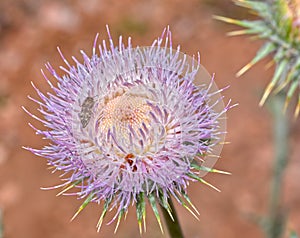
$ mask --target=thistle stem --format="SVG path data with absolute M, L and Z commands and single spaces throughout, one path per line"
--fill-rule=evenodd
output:
M 284 172 L 288 162 L 288 149 L 289 121 L 287 117 L 282 110 L 284 106 L 285 100 L 285 96 L 282 94 L 277 94 L 272 101 L 271 107 L 274 120 L 274 144 L 275 156 L 273 168 L 273 175 L 271 185 L 269 207 L 269 212 L 267 232 L 267 238 L 277 238 L 282 237 L 284 229 L 284 216 L 281 205 L 281 199 L 282 187 Z
M 174 221 L 172 219 L 167 211 L 164 207 L 160 205 L 164 218 L 169 234 L 169 236 L 173 238 L 184 238 L 179 222 L 175 208 L 173 203 L 171 199 L 169 197 L 168 199 L 168 203 L 172 212 L 172 214 Z

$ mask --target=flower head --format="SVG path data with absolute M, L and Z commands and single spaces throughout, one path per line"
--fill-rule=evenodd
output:
M 299 76 L 300 60 L 299 62 L 300 54 L 300 0 L 274 0 L 270 1 L 242 0 L 233 0 L 237 5 L 249 9 L 250 12 L 258 16 L 258 19 L 252 20 L 240 20 L 219 16 L 215 16 L 215 18 L 224 22 L 237 25 L 245 29 L 240 30 L 236 30 L 227 34 L 232 36 L 241 35 L 253 35 L 255 39 L 262 39 L 266 41 L 257 52 L 254 58 L 237 73 L 237 76 L 241 76 L 254 65 L 268 56 L 272 56 L 272 60 L 268 63 L 268 67 L 274 64 L 275 71 L 269 83 L 266 88 L 259 104 L 262 107 L 270 95 L 280 93 L 286 97 L 284 111 L 286 111 L 293 97 L 297 100 L 296 106 L 294 114 L 295 118 L 299 116 L 300 112 L 300 83 Z
M 135 204 L 139 226 L 145 221 L 145 203 L 147 198 L 160 225 L 160 220 L 156 205 L 156 200 L 172 215 L 167 200 L 171 196 L 192 212 L 189 206 L 193 207 L 187 195 L 187 188 L 189 181 L 199 181 L 209 184 L 201 178 L 207 172 L 221 172 L 211 168 L 215 162 L 223 142 L 225 132 L 223 115 L 230 106 L 224 107 L 221 97 L 212 80 L 200 63 L 189 57 L 172 48 L 171 33 L 168 28 L 150 47 L 132 48 L 130 37 L 126 47 L 120 36 L 118 46 L 115 46 L 108 30 L 110 48 L 106 47 L 105 40 L 99 47 L 99 56 L 96 52 L 97 36 L 95 42 L 91 59 L 82 51 L 84 62 L 80 63 L 74 58 L 75 66 L 70 65 L 59 51 L 68 68 L 61 67 L 65 72 L 65 76 L 59 76 L 49 63 L 46 67 L 58 82 L 55 87 L 44 73 L 44 75 L 53 92 L 46 95 L 33 85 L 41 101 L 31 98 L 40 105 L 40 110 L 45 118 L 41 119 L 27 112 L 46 126 L 44 130 L 34 129 L 52 143 L 39 150 L 27 148 L 36 155 L 47 158 L 49 164 L 65 175 L 62 194 L 73 188 L 78 189 L 76 195 L 86 199 L 74 217 L 90 202 L 104 202 L 104 208 L 97 225 L 99 230 L 105 215 L 110 208 L 116 208 L 116 214 L 113 219 L 119 221 L 131 204 Z M 199 80 L 200 85 L 195 85 L 195 80 Z

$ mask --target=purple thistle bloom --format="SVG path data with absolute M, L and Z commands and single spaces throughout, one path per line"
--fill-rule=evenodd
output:
M 116 213 L 112 221 L 117 220 L 117 226 L 130 205 L 135 204 L 140 231 L 143 222 L 145 226 L 145 204 L 147 198 L 161 227 L 160 217 L 156 205 L 156 200 L 172 215 L 167 199 L 172 196 L 181 204 L 194 214 L 190 207 L 196 211 L 187 194 L 188 181 L 199 181 L 212 186 L 201 178 L 206 172 L 223 172 L 211 168 L 219 154 L 225 134 L 223 114 L 230 108 L 229 103 L 225 108 L 219 94 L 220 90 L 216 90 L 212 79 L 207 82 L 208 75 L 200 63 L 199 56 L 197 61 L 179 52 L 179 48 L 172 50 L 171 32 L 167 28 L 158 39 L 154 41 L 151 47 L 142 47 L 132 48 L 130 37 L 126 47 L 120 36 L 118 46 L 114 46 L 112 39 L 108 30 L 110 48 L 107 48 L 105 41 L 99 47 L 99 56 L 96 52 L 97 36 L 94 43 L 93 54 L 91 59 L 82 51 L 84 62 L 80 63 L 73 56 L 76 66 L 70 65 L 59 50 L 61 56 L 68 67 L 62 69 L 66 74 L 60 77 L 48 62 L 45 66 L 57 81 L 57 86 L 53 85 L 44 73 L 43 74 L 53 92 L 44 94 L 32 84 L 41 100 L 30 98 L 40 106 L 39 111 L 43 114 L 43 118 L 39 118 L 26 110 L 32 117 L 46 125 L 44 130 L 33 128 L 52 143 L 41 149 L 25 148 L 39 156 L 47 158 L 49 165 L 62 172 L 65 177 L 64 184 L 52 188 L 62 187 L 61 195 L 73 188 L 79 189 L 73 194 L 86 199 L 74 217 L 90 202 L 104 202 L 104 208 L 97 225 L 98 231 L 108 210 L 116 208 Z M 193 82 L 203 71 L 206 77 L 200 78 L 200 87 Z

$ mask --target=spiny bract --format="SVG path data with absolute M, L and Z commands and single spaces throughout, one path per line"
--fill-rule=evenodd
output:
M 224 22 L 237 25 L 245 29 L 230 32 L 227 34 L 232 36 L 241 35 L 253 35 L 253 39 L 264 39 L 265 41 L 252 60 L 241 69 L 236 76 L 241 76 L 254 65 L 268 56 L 272 56 L 272 59 L 268 65 L 269 66 L 275 63 L 275 70 L 272 78 L 265 90 L 260 102 L 260 107 L 264 104 L 271 93 L 275 94 L 279 93 L 283 94 L 286 98 L 285 104 L 283 109 L 286 110 L 294 96 L 297 101 L 294 114 L 296 119 L 300 113 L 300 82 L 299 78 L 300 68 L 300 30 L 299 26 L 300 20 L 300 4 L 299 0 L 270 0 L 266 1 L 248 0 L 233 0 L 237 5 L 248 9 L 258 17 L 253 20 L 240 20 L 219 16 L 215 16 L 215 18 Z

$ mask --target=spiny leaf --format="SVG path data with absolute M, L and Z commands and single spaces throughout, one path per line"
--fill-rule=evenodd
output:
M 205 184 L 210 187 L 219 192 L 220 192 L 220 190 L 214 186 L 203 179 L 192 173 L 188 173 L 187 175 L 192 178 L 204 184 Z
M 94 193 L 91 193 L 82 204 L 74 215 L 71 219 L 72 222 L 82 210 L 92 201 L 94 197 Z
M 146 231 L 146 224 L 145 220 L 146 216 L 145 202 L 144 193 L 142 192 L 140 193 L 139 193 L 137 197 L 136 208 L 137 217 L 139 228 L 140 234 L 142 234 L 142 224 L 144 221 L 144 231 Z
M 294 19 L 290 18 L 283 21 L 282 22 L 284 23 L 282 27 L 280 29 L 282 32 L 284 38 L 288 40 L 286 41 L 294 40 L 291 38 L 292 34 L 291 35 L 293 28 L 293 20 Z
M 276 53 L 273 57 L 273 61 L 276 65 L 276 69 L 273 76 L 272 80 L 266 88 L 259 105 L 262 106 L 265 102 L 271 92 L 277 93 L 283 90 L 296 79 L 299 83 L 297 72 L 299 69 L 300 63 L 298 62 L 300 57 L 300 43 L 299 39 L 300 31 L 298 27 L 294 24 L 296 14 L 289 4 L 289 1 L 283 0 L 262 1 L 240 0 L 234 0 L 236 5 L 250 9 L 254 14 L 258 15 L 259 19 L 254 21 L 240 20 L 217 16 L 215 19 L 228 23 L 237 25 L 246 29 L 230 32 L 229 35 L 251 34 L 255 36 L 250 38 L 261 39 L 265 39 L 267 42 L 258 52 L 255 58 L 241 69 L 236 75 L 239 77 L 259 61 L 271 53 Z M 289 88 L 287 92 L 286 101 L 284 108 L 285 111 L 289 102 L 295 93 L 295 84 L 293 83 Z M 295 112 L 295 118 L 300 112 L 300 106 L 298 102 Z
M 297 88 L 298 86 L 299 88 L 299 83 L 298 81 L 294 81 L 291 85 L 287 93 L 287 94 L 284 107 L 284 111 L 286 111 L 288 105 L 293 95 Z
M 241 69 L 236 75 L 238 77 L 245 73 L 248 70 L 255 64 L 264 58 L 271 53 L 276 49 L 276 47 L 273 42 L 268 42 L 264 44 L 257 53 L 255 57 L 253 58 L 251 62 L 250 62 Z
M 162 233 L 164 233 L 163 230 L 161 221 L 160 217 L 156 204 L 156 200 L 154 195 L 150 194 L 148 197 L 148 201 L 149 200 L 151 206 L 156 218 Z
M 217 20 L 223 21 L 223 22 L 237 25 L 243 27 L 248 28 L 252 29 L 250 28 L 254 28 L 259 24 L 263 22 L 261 21 L 256 21 L 240 20 L 234 19 L 226 17 L 221 16 L 213 15 L 213 18 Z
M 282 62 L 277 65 L 272 81 L 269 84 L 265 90 L 264 94 L 259 104 L 261 107 L 264 104 L 267 98 L 273 89 L 279 79 L 286 68 L 288 61 L 287 60 L 283 60 Z
M 120 223 L 120 221 L 124 213 L 125 209 L 121 209 L 118 215 L 118 218 L 117 223 L 115 228 L 114 233 L 116 233 Z
M 282 19 L 284 18 L 287 18 L 288 14 L 286 13 L 289 11 L 289 7 L 286 0 L 275 0 L 272 7 L 273 7 L 274 14 L 273 18 L 280 24 L 284 24 L 286 22 Z
M 293 67 L 288 73 L 286 78 L 283 82 L 278 85 L 276 89 L 273 90 L 274 94 L 276 94 L 283 90 L 288 84 L 298 76 L 296 72 L 296 67 L 291 66 Z
M 228 36 L 244 35 L 247 34 L 257 35 L 261 37 L 263 36 L 266 37 L 271 35 L 272 33 L 272 32 L 267 24 L 263 21 L 255 21 L 255 25 L 254 23 L 251 27 L 244 27 L 247 28 L 242 30 L 238 30 L 231 32 L 227 33 Z
M 254 34 L 252 29 L 245 29 L 241 30 L 237 30 L 226 33 L 227 36 L 237 36 L 241 35 Z
M 195 207 L 186 193 L 182 192 L 182 195 L 188 203 L 194 210 L 199 216 L 200 214 L 196 207 Z
M 285 59 L 287 54 L 286 47 L 288 47 L 286 42 L 282 42 L 280 47 L 278 44 L 277 47 L 276 52 L 273 58 L 276 63 L 277 64 Z M 276 43 L 276 41 L 280 41 L 280 38 L 277 36 L 272 36 L 272 39 L 270 40 L 274 40 Z
M 80 180 L 76 181 L 62 190 L 62 191 L 57 194 L 56 196 L 59 196 L 71 189 L 75 187 L 77 185 L 83 181 L 84 180 Z
M 194 211 L 190 209 L 190 208 L 181 197 L 176 195 L 176 193 L 173 193 L 173 196 L 179 201 L 182 206 L 186 209 L 198 220 L 199 220 L 198 216 L 193 212 Z M 198 214 L 200 213 L 196 210 L 198 209 L 194 209 L 194 206 L 192 206 L 193 208 L 197 213 Z M 179 194 L 182 195 L 182 194 L 183 193 Z
M 252 1 L 240 0 L 236 0 L 234 1 L 236 5 L 254 10 L 258 12 L 262 12 L 269 11 L 269 5 L 264 2 L 258 1 Z
M 272 58 L 267 64 L 266 62 L 265 69 L 267 70 L 271 68 L 275 63 L 274 59 Z
M 99 232 L 101 228 L 103 221 L 104 218 L 108 210 L 110 204 L 112 200 L 111 198 L 107 199 L 106 199 L 103 209 L 103 210 L 96 226 L 97 228 L 97 232 Z
M 162 192 L 159 192 L 159 201 L 162 206 L 168 213 L 173 222 L 174 222 L 174 218 L 172 214 L 172 211 L 166 197 L 164 197 Z
M 231 175 L 231 173 L 215 169 L 203 166 L 202 165 L 200 166 L 194 163 L 193 164 L 192 162 L 191 167 L 197 170 L 199 170 L 207 172 L 218 173 L 222 174 Z
M 263 27 L 259 28 L 247 29 L 232 31 L 227 33 L 226 35 L 229 36 L 237 36 L 242 35 L 257 34 L 265 30 L 265 28 L 261 28 Z
M 223 22 L 238 25 L 236 24 L 240 21 L 239 20 L 226 17 L 221 16 L 213 15 L 213 18 L 217 20 L 219 20 Z

